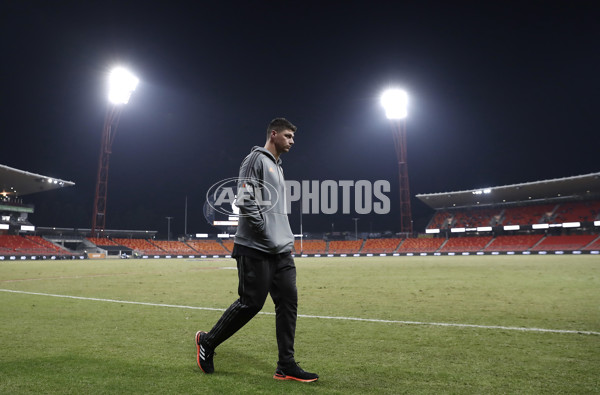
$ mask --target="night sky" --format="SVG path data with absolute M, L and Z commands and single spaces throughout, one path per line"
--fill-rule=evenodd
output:
M 598 116 L 600 105 L 600 7 L 596 1 L 399 2 L 383 1 L 215 1 L 211 2 L 45 1 L 4 0 L 0 8 L 0 40 L 2 59 L 0 164 L 75 182 L 73 187 L 23 197 L 37 208 L 29 220 L 37 226 L 90 227 L 101 134 L 107 107 L 106 77 L 113 65 L 127 66 L 141 82 L 123 111 L 110 162 L 107 229 L 156 229 L 165 238 L 168 216 L 172 216 L 171 229 L 176 236 L 184 231 L 184 203 L 188 197 L 188 233 L 217 233 L 201 215 L 207 189 L 220 179 L 236 176 L 241 161 L 253 145 L 264 145 L 266 126 L 271 118 L 284 116 L 298 126 L 293 150 L 282 157 L 287 180 L 390 180 L 392 210 L 389 215 L 303 215 L 304 231 L 354 231 L 354 218 L 359 217 L 359 231 L 399 231 L 398 176 L 390 124 L 379 103 L 379 94 L 389 86 L 401 87 L 409 93 L 408 161 L 411 195 L 487 187 L 600 172 Z M 433 212 L 413 198 L 414 229 L 422 231 Z M 299 232 L 299 214 L 291 213 L 292 231 Z

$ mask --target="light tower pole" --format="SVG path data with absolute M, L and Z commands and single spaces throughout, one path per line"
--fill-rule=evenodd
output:
M 167 240 L 170 241 L 170 236 L 171 232 L 170 230 L 170 226 L 171 220 L 175 217 L 169 216 L 168 216 L 164 218 L 166 218 L 168 223 L 167 234 Z
M 357 233 L 357 221 L 360 219 L 358 218 L 351 218 L 354 220 L 355 224 L 355 240 L 358 240 Z
M 123 68 L 116 68 L 111 73 L 109 77 L 109 105 L 106 115 L 102 134 L 94 202 L 91 232 L 92 236 L 100 237 L 105 229 L 109 160 L 122 108 L 124 104 L 128 103 L 131 94 L 135 89 L 139 80 Z
M 381 99 L 381 103 L 385 110 L 387 118 L 391 121 L 393 129 L 393 137 L 397 157 L 399 177 L 400 207 L 400 227 L 402 233 L 412 233 L 412 218 L 410 200 L 410 194 L 407 163 L 406 123 L 408 96 L 403 90 L 395 89 L 390 89 L 383 93 Z

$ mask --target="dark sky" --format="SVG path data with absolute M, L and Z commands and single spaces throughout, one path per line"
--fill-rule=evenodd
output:
M 304 215 L 304 231 L 354 231 L 353 217 L 359 217 L 359 231 L 398 230 L 397 166 L 389 123 L 378 101 L 385 87 L 398 86 L 409 92 L 408 154 L 411 195 L 485 187 L 585 174 L 600 171 L 598 117 L 600 105 L 600 10 L 596 1 L 501 1 L 469 2 L 447 1 L 213 1 L 209 2 L 47 1 L 4 0 L 0 8 L 0 40 L 2 59 L 0 164 L 76 182 L 74 187 L 24 197 L 37 207 L 30 220 L 37 226 L 90 227 L 102 127 L 107 106 L 105 80 L 112 66 L 126 65 L 140 78 L 140 85 L 123 111 L 110 162 L 107 228 L 157 230 L 165 234 L 169 215 L 174 234 L 184 233 L 184 201 L 188 196 L 188 233 L 216 232 L 201 215 L 206 191 L 216 180 L 236 176 L 241 161 L 253 145 L 263 145 L 266 125 L 271 118 L 284 115 L 299 127 L 294 148 L 282 158 L 288 180 L 390 180 L 392 209 L 390 215 Z M 422 230 L 432 212 L 413 198 L 414 227 Z M 292 230 L 299 232 L 299 215 L 291 215 Z

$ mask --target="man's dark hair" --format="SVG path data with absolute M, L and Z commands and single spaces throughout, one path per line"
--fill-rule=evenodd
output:
M 274 130 L 278 132 L 279 133 L 285 130 L 289 130 L 296 133 L 297 127 L 287 120 L 288 119 L 282 118 L 274 118 L 269 124 L 267 130 L 267 139 L 269 139 L 271 131 Z

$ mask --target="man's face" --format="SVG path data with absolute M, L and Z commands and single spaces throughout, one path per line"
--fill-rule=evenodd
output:
M 279 154 L 286 152 L 288 152 L 294 143 L 294 132 L 286 129 L 278 133 L 276 132 L 272 132 L 272 138 L 276 149 Z

